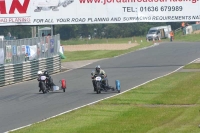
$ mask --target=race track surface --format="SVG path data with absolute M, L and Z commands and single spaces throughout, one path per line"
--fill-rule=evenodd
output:
M 116 94 L 112 92 L 108 93 L 97 94 L 93 91 L 92 82 L 91 84 L 90 74 L 94 67 L 99 64 L 105 70 L 108 75 L 109 83 L 110 85 L 114 86 L 116 80 L 120 80 L 121 86 L 122 91 L 126 90 L 152 79 L 166 74 L 173 71 L 182 66 L 200 57 L 200 43 L 162 43 L 160 45 L 141 50 L 136 51 L 125 55 L 114 58 L 102 60 L 81 68 L 70 71 L 52 76 L 54 80 L 55 84 L 60 85 L 59 80 L 63 78 L 67 80 L 67 89 L 65 93 L 61 92 L 54 92 L 46 94 L 42 94 L 38 92 L 39 89 L 37 80 L 21 83 L 10 86 L 0 88 L 0 133 L 23 126 L 36 122 L 40 121 L 44 119 L 52 116 L 72 109 L 95 101 Z

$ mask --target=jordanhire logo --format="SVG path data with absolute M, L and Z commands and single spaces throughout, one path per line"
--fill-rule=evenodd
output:
M 66 7 L 70 4 L 74 2 L 74 0 L 35 0 L 33 4 L 36 8 L 34 11 L 34 12 L 47 11 L 51 11 L 49 10 L 55 11 L 59 11 L 59 7 Z

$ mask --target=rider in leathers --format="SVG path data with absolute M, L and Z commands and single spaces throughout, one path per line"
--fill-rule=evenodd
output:
M 96 90 L 96 86 L 95 81 L 94 78 L 95 80 L 95 75 L 99 75 L 99 74 L 103 77 L 103 81 L 102 81 L 104 85 L 105 86 L 107 86 L 108 81 L 106 77 L 107 76 L 104 70 L 100 68 L 100 65 L 98 65 L 97 67 L 96 65 L 95 71 L 91 73 L 92 77 L 90 78 L 94 79 L 92 81 L 94 89 L 95 92 Z M 103 88 L 105 89 L 107 88 Z
M 43 77 L 43 72 L 42 71 L 38 71 L 37 74 L 38 74 L 38 78 L 37 79 L 39 83 L 38 85 L 39 89 L 40 87 L 41 83 L 40 85 L 41 77 L 42 75 Z M 40 88 L 39 93 L 41 90 Z
M 49 84 L 47 85 L 51 88 L 48 88 L 48 90 L 52 90 L 54 85 L 55 85 L 53 82 L 53 80 L 49 74 L 49 72 L 48 71 L 44 71 L 44 75 L 45 75 L 48 82 L 45 84 Z

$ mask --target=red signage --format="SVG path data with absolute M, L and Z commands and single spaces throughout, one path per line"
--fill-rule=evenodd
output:
M 30 0 L 24 0 L 24 3 L 22 4 L 18 1 L 20 0 L 13 0 L 11 6 L 9 10 L 9 13 L 6 12 L 6 4 L 5 0 L 0 0 L 0 14 L 15 14 L 15 9 L 17 9 L 20 14 L 28 12 L 27 11 L 27 10 Z

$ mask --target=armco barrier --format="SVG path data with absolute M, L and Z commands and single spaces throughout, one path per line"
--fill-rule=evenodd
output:
M 48 70 L 50 74 L 53 74 L 61 71 L 61 65 L 60 56 L 58 55 L 54 56 L 53 57 L 36 60 L 28 61 L 23 63 L 17 64 L 13 64 L 2 66 L 0 66 L 0 85 L 1 87 L 6 85 L 13 84 L 19 82 L 28 81 L 26 80 L 36 79 L 37 77 L 37 71 L 42 70 Z

